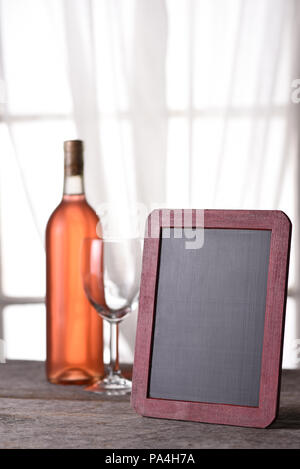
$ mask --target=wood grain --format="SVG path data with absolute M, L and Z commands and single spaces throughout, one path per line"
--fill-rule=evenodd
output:
M 169 420 L 144 418 L 134 412 L 129 403 L 129 397 L 115 398 L 104 398 L 87 393 L 80 387 L 51 385 L 45 380 L 44 363 L 13 361 L 6 364 L 0 364 L 0 449 L 11 448 L 104 448 L 112 451 L 116 448 L 130 449 L 134 448 L 159 449 L 181 449 L 190 450 L 197 448 L 299 448 L 300 434 L 300 371 L 283 371 L 282 382 L 281 405 L 278 419 L 265 431 L 257 429 Z

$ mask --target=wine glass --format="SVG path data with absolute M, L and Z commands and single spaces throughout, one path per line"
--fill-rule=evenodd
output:
M 140 238 L 117 240 L 105 240 L 97 238 L 85 238 L 82 243 L 81 260 L 81 270 L 84 290 L 88 299 L 100 316 L 110 324 L 110 363 L 106 375 L 99 381 L 84 389 L 90 391 L 110 395 L 121 395 L 131 392 L 131 381 L 123 377 L 119 368 L 118 339 L 118 327 L 121 320 L 137 306 L 140 282 L 142 258 L 142 242 Z

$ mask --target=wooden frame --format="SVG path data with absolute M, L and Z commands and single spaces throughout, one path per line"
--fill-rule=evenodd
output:
M 132 406 L 140 415 L 162 418 L 194 421 L 263 428 L 271 424 L 277 415 L 279 405 L 280 383 L 287 285 L 291 232 L 291 223 L 288 217 L 280 211 L 204 210 L 204 228 L 271 230 L 271 238 L 266 302 L 261 374 L 260 383 L 259 407 L 252 407 L 148 398 L 148 389 L 151 358 L 157 282 L 157 270 L 159 261 L 160 233 L 162 227 L 183 227 L 182 218 L 178 220 L 178 216 L 174 216 L 175 211 L 163 210 L 156 210 L 148 218 L 147 225 L 149 234 L 151 219 L 152 237 L 145 238 L 139 309 L 133 373 Z M 185 227 L 197 227 L 198 214 L 196 210 L 184 210 L 183 213 L 190 215 L 190 224 L 184 224 Z

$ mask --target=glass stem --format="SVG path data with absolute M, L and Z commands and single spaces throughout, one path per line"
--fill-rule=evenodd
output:
M 110 360 L 109 371 L 110 375 L 118 374 L 120 370 L 119 369 L 119 356 L 118 335 L 118 327 L 119 327 L 118 323 L 112 322 L 110 322 Z

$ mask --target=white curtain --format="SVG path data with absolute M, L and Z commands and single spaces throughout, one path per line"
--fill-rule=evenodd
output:
M 76 137 L 84 139 L 86 144 L 86 187 L 89 201 L 99 212 L 104 202 L 124 205 L 128 208 L 140 203 L 149 208 L 157 206 L 205 208 L 282 209 L 289 215 L 294 225 L 284 362 L 285 366 L 296 367 L 298 363 L 295 339 L 300 338 L 299 309 L 299 282 L 300 266 L 298 250 L 299 231 L 298 106 L 291 102 L 292 80 L 300 77 L 299 34 L 300 4 L 295 0 L 53 0 L 1 0 L 2 12 L 1 27 L 2 61 L 8 97 L 4 117 L 2 146 L 19 168 L 24 192 L 32 208 L 32 217 L 42 236 L 46 219 L 59 197 L 61 186 L 61 140 Z M 126 357 L 132 357 L 136 317 L 124 320 L 122 330 L 123 350 Z M 9 251 L 11 235 L 3 233 L 4 244 Z M 36 276 L 42 267 L 37 259 L 35 267 Z M 40 179 L 46 180 L 42 196 Z M 9 163 L 2 161 L 4 172 Z M 47 138 L 47 149 L 42 143 Z

